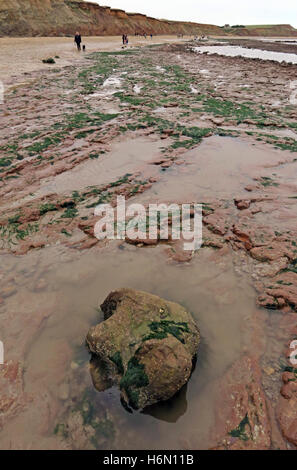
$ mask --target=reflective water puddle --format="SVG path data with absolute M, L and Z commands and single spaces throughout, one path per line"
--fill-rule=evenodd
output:
M 225 56 L 234 57 L 238 56 L 257 59 L 268 60 L 272 60 L 280 62 L 285 61 L 285 62 L 297 64 L 297 56 L 296 54 L 276 52 L 272 51 L 265 51 L 257 49 L 250 49 L 238 46 L 233 46 L 230 45 L 226 46 L 205 46 L 195 47 L 194 50 L 199 53 L 203 53 L 206 52 L 210 54 L 217 54 Z

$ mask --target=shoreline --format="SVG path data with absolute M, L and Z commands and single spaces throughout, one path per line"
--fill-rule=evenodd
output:
M 18 85 L 21 77 L 26 77 L 30 72 L 50 70 L 53 68 L 70 66 L 80 63 L 88 53 L 101 51 L 105 52 L 118 51 L 122 50 L 121 37 L 115 36 L 83 36 L 83 41 L 86 45 L 86 52 L 77 52 L 76 48 L 71 37 L 34 37 L 30 38 L 26 37 L 22 38 L 18 37 L 6 37 L 0 38 L 0 78 L 6 87 L 11 87 L 16 80 Z M 239 37 L 211 36 L 210 40 L 206 42 L 197 42 L 196 45 L 211 45 L 219 40 L 219 44 L 237 45 L 248 48 L 288 53 L 296 53 L 296 46 L 291 44 L 284 44 L 272 41 L 273 38 L 260 38 L 253 37 L 249 38 Z M 132 50 L 136 47 L 145 47 L 150 45 L 171 44 L 182 44 L 191 40 L 189 36 L 184 36 L 182 39 L 175 36 L 162 35 L 147 39 L 132 36 L 128 38 L 130 42 L 126 50 Z M 50 57 L 55 58 L 56 64 L 49 65 L 42 63 L 42 60 Z M 9 59 L 13 54 L 14 62 Z M 295 38 L 290 36 L 289 41 Z

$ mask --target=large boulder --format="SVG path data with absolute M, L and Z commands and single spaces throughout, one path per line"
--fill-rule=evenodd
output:
M 198 328 L 189 312 L 179 304 L 170 302 L 150 294 L 129 289 L 121 289 L 110 294 L 101 306 L 105 321 L 90 329 L 86 341 L 89 349 L 93 356 L 91 363 L 91 373 L 95 387 L 100 391 L 113 385 L 118 385 L 121 391 L 121 399 L 128 405 L 135 409 L 142 409 L 157 402 L 166 400 L 174 396 L 188 381 L 192 372 L 193 360 L 197 352 L 200 340 L 200 336 Z

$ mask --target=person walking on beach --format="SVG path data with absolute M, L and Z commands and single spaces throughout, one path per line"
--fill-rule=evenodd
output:
M 76 32 L 74 39 L 75 44 L 76 43 L 78 51 L 82 50 L 81 49 L 81 41 L 82 43 L 81 34 L 80 36 L 79 32 Z
M 123 46 L 128 45 L 129 41 L 128 39 L 128 35 L 127 34 L 123 34 L 122 37 Z
M 123 34 L 122 38 L 123 42 L 123 46 L 124 45 L 128 44 L 129 40 L 128 42 L 128 35 L 127 34 Z

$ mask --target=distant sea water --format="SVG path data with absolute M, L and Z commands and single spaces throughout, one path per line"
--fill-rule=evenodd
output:
M 297 54 L 277 52 L 271 51 L 265 51 L 257 49 L 250 49 L 239 46 L 224 45 L 220 46 L 203 46 L 195 47 L 194 50 L 198 53 L 202 53 L 217 54 L 225 56 L 233 57 L 237 57 L 237 56 L 249 58 L 267 60 L 281 62 L 285 62 L 290 63 L 297 64 Z

